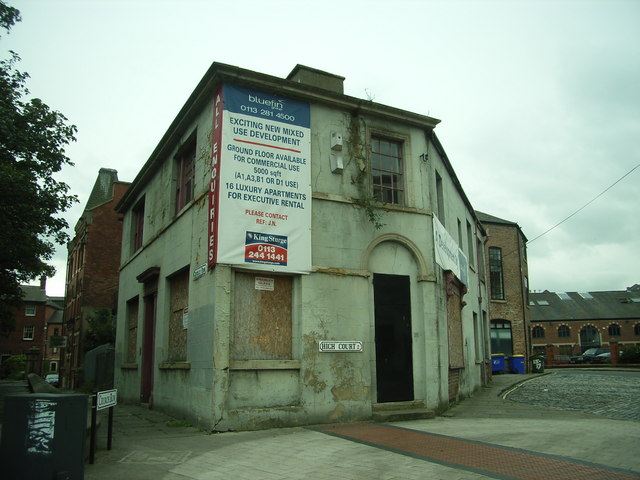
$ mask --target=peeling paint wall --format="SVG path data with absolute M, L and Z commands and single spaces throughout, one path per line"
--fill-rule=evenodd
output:
M 207 193 L 212 103 L 208 103 L 191 125 L 184 127 L 178 142 L 143 193 L 148 205 L 143 249 L 132 255 L 130 247 L 132 212 L 125 213 L 119 304 L 116 371 L 119 394 L 124 401 L 138 401 L 140 386 L 140 349 L 144 310 L 140 305 L 136 362 L 125 359 L 128 346 L 126 335 L 126 303 L 144 292 L 136 277 L 150 267 L 160 267 L 153 392 L 154 406 L 213 430 L 249 429 L 369 419 L 377 401 L 374 313 L 372 279 L 376 272 L 410 277 L 414 397 L 428 408 L 440 409 L 448 403 L 449 352 L 446 286 L 442 269 L 435 264 L 432 222 L 435 198 L 435 171 L 443 177 L 446 226 L 454 239 L 456 219 L 473 222 L 472 214 L 447 173 L 446 166 L 423 129 L 313 103 L 311 109 L 312 139 L 312 273 L 305 275 L 258 275 L 273 279 L 275 291 L 272 296 L 256 291 L 253 273 L 221 264 L 196 276 L 197 269 L 207 263 Z M 406 207 L 373 208 L 383 225 L 379 229 L 369 220 L 370 206 L 358 201 L 368 189 L 369 138 L 373 133 L 403 140 L 405 153 Z M 460 375 L 460 395 L 467 395 L 480 386 L 480 367 L 467 352 L 474 346 L 473 312 L 481 314 L 486 287 L 472 267 L 465 306 L 460 312 L 460 348 L 465 357 Z M 170 199 L 175 180 L 170 165 L 181 144 L 197 128 L 197 153 L 194 201 L 176 217 L 173 213 Z M 188 323 L 185 358 L 171 359 L 170 284 L 168 277 L 188 266 Z M 346 141 L 343 147 L 344 171 L 332 174 L 330 160 L 330 133 L 339 132 Z M 319 352 L 320 340 L 359 341 L 364 346 L 361 352 Z

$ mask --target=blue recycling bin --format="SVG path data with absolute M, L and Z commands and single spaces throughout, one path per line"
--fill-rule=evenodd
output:
M 525 374 L 525 355 L 512 355 L 509 360 L 509 364 L 511 373 L 521 374 Z
M 491 355 L 492 361 L 492 372 L 504 372 L 505 370 L 505 355 L 501 353 L 497 354 L 493 354 Z

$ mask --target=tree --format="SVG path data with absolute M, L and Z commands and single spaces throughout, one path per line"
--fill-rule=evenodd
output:
M 10 51 L 10 57 L 0 62 L 0 332 L 6 334 L 15 328 L 13 308 L 20 303 L 22 294 L 20 285 L 42 276 L 52 276 L 56 270 L 47 263 L 53 256 L 56 244 L 63 245 L 69 240 L 66 220 L 57 216 L 68 209 L 78 199 L 69 193 L 69 186 L 53 177 L 65 165 L 74 165 L 65 154 L 66 145 L 75 140 L 76 126 L 67 124 L 66 116 L 51 109 L 38 98 L 27 99 L 29 92 L 26 86 L 27 74 L 17 70 L 16 65 L 20 59 L 16 52 Z M 12 26 L 21 20 L 19 11 L 0 0 L 0 27 L 9 32 Z
M 115 343 L 115 332 L 116 334 L 115 318 L 111 311 L 107 309 L 100 309 L 95 312 L 95 314 L 87 319 L 88 323 L 88 328 L 85 334 L 84 341 L 84 349 L 85 353 L 101 345 Z

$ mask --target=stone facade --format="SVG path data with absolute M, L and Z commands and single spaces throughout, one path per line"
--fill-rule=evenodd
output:
M 116 381 L 121 400 L 147 403 L 211 430 L 234 430 L 368 419 L 382 406 L 418 410 L 442 410 L 486 383 L 489 362 L 486 283 L 479 278 L 476 245 L 482 245 L 484 232 L 433 129 L 439 120 L 343 95 L 341 77 L 298 66 L 286 80 L 222 64 L 213 64 L 172 124 L 117 207 L 124 216 L 116 349 Z M 255 234 L 286 223 L 302 210 L 308 221 L 289 233 L 289 255 L 298 254 L 300 244 L 307 250 L 309 265 L 293 272 L 274 245 L 251 251 L 249 240 Z M 287 120 L 294 117 L 282 113 L 281 104 L 300 102 L 309 109 L 309 131 L 242 116 L 232 103 L 218 110 L 223 91 L 249 91 L 244 109 Z M 240 246 L 241 260 L 211 261 L 238 222 L 248 231 Z M 263 185 L 279 183 L 282 171 L 308 168 L 308 178 L 273 191 Z M 217 209 L 218 195 L 249 202 L 235 217 L 226 217 Z M 256 165 L 256 175 L 238 174 L 226 184 L 214 183 L 237 165 Z M 289 155 L 301 137 L 308 139 L 308 157 Z M 225 144 L 216 138 L 219 118 L 232 118 L 222 132 Z M 276 138 L 289 144 L 277 147 L 269 144 Z M 441 225 L 442 232 L 436 245 L 433 232 Z M 221 162 L 219 144 L 229 149 Z M 288 206 L 277 214 L 269 205 Z M 437 252 L 451 261 L 435 260 Z M 266 164 L 259 155 L 272 156 Z

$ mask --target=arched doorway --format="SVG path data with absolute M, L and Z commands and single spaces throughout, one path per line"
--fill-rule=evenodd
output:
M 585 325 L 580 331 L 580 341 L 582 352 L 589 348 L 597 347 L 601 347 L 601 338 L 597 328 L 591 325 Z

